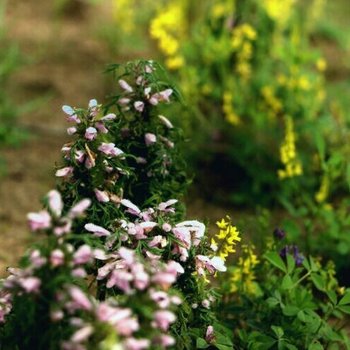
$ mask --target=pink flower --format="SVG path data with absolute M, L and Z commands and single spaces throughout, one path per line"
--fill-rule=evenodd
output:
M 156 339 L 157 343 L 164 347 L 167 347 L 175 345 L 175 339 L 171 336 L 166 334 L 162 334 Z
M 75 153 L 75 155 L 74 156 L 76 161 L 80 163 L 83 163 L 85 156 L 86 153 L 84 151 L 80 150 L 76 150 Z
M 96 127 L 101 133 L 106 134 L 108 133 L 108 129 L 105 126 L 103 122 L 96 122 L 95 127 L 96 125 Z
M 64 315 L 63 311 L 61 310 L 54 310 L 50 313 L 50 317 L 51 321 L 56 322 L 57 322 L 63 319 Z
M 56 249 L 52 251 L 50 255 L 50 262 L 53 267 L 57 267 L 63 265 L 64 263 L 64 259 L 65 257 L 63 251 L 59 249 Z
M 134 264 L 135 262 L 135 253 L 133 250 L 125 248 L 126 247 L 121 247 L 118 251 L 119 256 L 125 261 L 128 266 L 130 266 Z
M 137 111 L 141 113 L 142 111 L 143 113 L 144 107 L 144 102 L 140 101 L 136 101 L 135 103 L 134 101 L 134 107 Z
M 105 191 L 101 191 L 97 189 L 94 189 L 95 194 L 98 201 L 104 203 L 109 202 L 110 200 L 108 193 Z
M 62 109 L 65 114 L 67 114 L 67 121 L 72 122 L 76 122 L 78 125 L 81 121 L 77 115 L 75 113 L 74 109 L 71 107 L 67 105 L 63 105 L 65 106 L 62 106 Z
M 172 230 L 172 226 L 168 223 L 164 223 L 162 226 L 162 229 L 166 232 L 170 232 Z
M 133 92 L 133 88 L 124 80 L 120 79 L 118 82 L 121 88 L 130 93 Z
M 123 199 L 119 202 L 124 206 L 128 208 L 127 212 L 128 211 L 131 214 L 137 216 L 141 213 L 141 210 L 134 204 L 129 200 L 125 199 Z
M 215 338 L 214 331 L 214 329 L 212 325 L 211 325 L 207 327 L 205 339 L 209 344 L 212 343 Z
M 85 264 L 91 262 L 91 261 L 93 257 L 93 252 L 90 246 L 86 244 L 81 246 L 80 246 L 73 256 L 73 260 L 74 264 L 78 265 L 81 264 Z
M 159 310 L 161 311 L 156 311 L 154 315 L 154 322 L 155 320 L 154 326 L 155 328 L 159 327 L 161 330 L 166 331 L 167 331 L 171 323 L 175 322 L 176 318 L 175 314 L 170 311 L 166 310 Z
M 58 177 L 69 177 L 73 174 L 74 168 L 70 166 L 66 167 L 65 167 L 57 170 L 55 174 Z
M 120 98 L 118 101 L 119 104 L 121 105 L 125 105 L 129 104 L 131 100 L 128 98 Z
M 70 286 L 69 289 L 69 294 L 72 299 L 72 304 L 70 305 L 73 309 L 77 309 L 86 310 L 88 311 L 92 309 L 92 305 L 89 299 L 83 291 L 79 288 L 75 286 Z
M 29 225 L 32 231 L 35 231 L 49 228 L 51 225 L 51 217 L 47 211 L 41 211 L 37 213 L 29 213 L 27 216 L 28 222 L 29 220 Z
M 89 223 L 84 226 L 84 227 L 87 231 L 95 233 L 93 234 L 98 237 L 109 236 L 111 233 L 107 230 L 100 226 L 90 223 Z
M 203 307 L 207 309 L 211 308 L 210 307 L 210 301 L 208 299 L 204 299 L 201 304 L 202 304 Z
M 148 286 L 149 282 L 149 276 L 145 271 L 143 265 L 140 263 L 133 265 L 131 268 L 133 274 L 134 280 L 134 286 L 139 290 L 143 290 Z
M 91 325 L 87 325 L 80 329 L 75 332 L 72 336 L 70 340 L 74 343 L 80 343 L 85 341 L 90 337 L 94 330 L 92 326 Z
M 158 117 L 167 128 L 171 129 L 173 128 L 173 124 L 164 116 L 162 115 L 158 115 Z
M 47 195 L 49 207 L 54 215 L 57 217 L 60 217 L 62 213 L 63 208 L 63 204 L 61 196 L 59 192 L 55 190 L 51 190 Z
M 116 147 L 114 143 L 102 143 L 98 148 L 98 150 L 106 154 L 106 155 L 113 156 L 118 156 L 124 153 L 123 151 Z
M 46 262 L 46 258 L 42 256 L 39 250 L 37 249 L 32 251 L 29 258 L 31 263 L 35 268 L 39 268 L 43 266 Z
M 113 113 L 109 113 L 111 114 L 108 114 L 100 119 L 102 120 L 100 121 L 110 121 L 116 119 L 116 115 Z
M 71 275 L 76 278 L 85 278 L 87 275 L 86 271 L 82 268 L 76 268 L 72 270 Z
M 97 135 L 97 131 L 96 128 L 92 127 L 88 127 L 85 132 L 85 138 L 90 141 L 91 141 L 95 139 Z
M 162 291 L 157 291 L 151 290 L 150 292 L 150 296 L 152 300 L 156 302 L 158 306 L 162 309 L 168 308 L 170 305 L 170 300 L 169 296 L 166 292 Z
M 148 349 L 150 345 L 150 341 L 147 339 L 142 339 L 128 338 L 124 343 L 126 350 L 139 350 Z
M 67 133 L 68 135 L 72 135 L 76 133 L 77 132 L 77 128 L 75 127 L 70 127 L 68 128 L 67 129 Z
M 113 270 L 110 275 L 108 281 L 106 285 L 107 288 L 111 288 L 115 286 L 119 288 L 121 290 L 126 294 L 131 294 L 132 290 L 131 289 L 130 283 L 133 279 L 133 278 L 132 274 L 124 270 Z
M 190 234 L 192 238 L 192 242 L 194 246 L 198 246 L 205 233 L 205 225 L 202 223 L 196 220 L 188 220 L 190 221 L 185 221 L 177 224 L 175 228 L 179 228 L 183 231 L 187 229 Z
M 59 222 L 55 228 L 54 226 L 54 234 L 57 236 L 61 236 L 66 233 L 69 233 L 71 230 L 72 223 L 70 219 L 64 219 Z
M 74 205 L 69 212 L 68 216 L 72 219 L 83 215 L 86 210 L 88 209 L 91 204 L 91 200 L 89 199 L 83 199 Z
M 157 140 L 156 135 L 155 135 L 152 133 L 146 133 L 145 136 L 145 142 L 147 146 L 151 146 L 149 145 L 156 143 Z
M 39 292 L 39 289 L 41 285 L 41 281 L 39 278 L 35 277 L 29 277 L 25 278 L 21 278 L 19 281 L 21 287 L 28 293 L 35 293 Z
M 169 211 L 171 210 L 167 208 L 171 206 L 172 206 L 178 202 L 179 201 L 175 199 L 171 199 L 165 202 L 163 202 L 158 205 L 158 209 L 161 211 Z

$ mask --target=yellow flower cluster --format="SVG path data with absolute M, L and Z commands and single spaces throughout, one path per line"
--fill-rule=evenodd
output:
M 294 130 L 294 124 L 292 119 L 289 115 L 286 118 L 286 125 L 285 138 L 283 143 L 280 149 L 280 159 L 284 166 L 284 169 L 278 170 L 278 175 L 280 179 L 291 178 L 302 174 L 303 170 L 302 169 L 302 165 L 299 159 L 297 158 L 295 142 L 296 142 L 296 136 Z
M 326 175 L 324 175 L 321 182 L 321 185 L 318 192 L 315 194 L 315 198 L 316 202 L 320 203 L 320 204 L 325 202 L 327 198 L 329 193 L 330 181 L 328 176 Z
M 234 269 L 230 279 L 231 292 L 234 293 L 238 291 L 243 292 L 255 295 L 258 291 L 258 286 L 255 281 L 256 277 L 255 274 L 254 269 L 259 263 L 257 256 L 254 252 L 254 247 L 250 247 L 246 245 L 242 245 L 242 251 L 243 257 L 240 257 L 236 267 Z
M 212 238 L 211 242 L 211 246 L 218 256 L 222 258 L 225 262 L 229 254 L 237 252 L 235 251 L 236 242 L 241 242 L 241 237 L 239 237 L 239 232 L 236 227 L 231 225 L 230 219 L 228 217 L 229 221 L 225 221 L 225 219 L 223 219 L 219 222 L 216 223 L 219 229 L 219 233 L 215 236 L 217 239 Z
M 225 117 L 225 118 L 230 124 L 234 125 L 238 125 L 240 122 L 240 118 L 235 112 L 233 108 L 233 97 L 231 92 L 227 91 L 225 91 L 223 97 L 223 110 Z
M 288 21 L 292 14 L 296 0 L 262 0 L 261 3 L 266 12 L 269 17 L 282 27 L 286 25 Z
M 269 86 L 265 86 L 261 89 L 261 93 L 264 99 L 267 106 L 268 111 L 268 115 L 273 119 L 282 111 L 282 104 L 280 100 L 276 97 L 275 92 L 273 87 Z
M 232 48 L 237 54 L 236 72 L 245 80 L 249 79 L 251 75 L 251 66 L 249 62 L 253 55 L 253 47 L 252 42 L 256 40 L 257 34 L 255 30 L 251 25 L 247 24 L 243 24 L 234 28 L 232 32 L 231 44 Z
M 180 52 L 180 40 L 184 37 L 185 29 L 185 21 L 183 7 L 180 2 L 170 3 L 166 8 L 161 9 L 156 17 L 151 21 L 150 32 L 151 37 L 158 41 L 159 49 L 166 57 L 165 65 L 172 70 L 176 70 L 182 67 L 185 62 L 183 57 Z
M 113 3 L 112 12 L 113 10 L 113 16 L 119 28 L 125 33 L 130 34 L 135 28 L 135 0 L 114 0 Z
M 234 1 L 230 0 L 214 0 L 214 3 L 212 7 L 211 6 L 210 14 L 212 18 L 217 19 L 227 16 L 228 14 L 232 14 L 234 10 Z

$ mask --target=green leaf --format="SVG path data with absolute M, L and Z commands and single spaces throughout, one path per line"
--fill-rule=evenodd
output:
M 280 327 L 272 325 L 271 328 L 273 330 L 277 337 L 279 339 L 283 337 L 284 333 L 283 329 Z
M 315 342 L 309 345 L 308 350 L 322 350 L 324 349 L 322 345 L 317 341 L 318 342 Z
M 292 288 L 293 286 L 293 282 L 290 276 L 291 275 L 285 275 L 282 280 L 282 284 L 281 285 L 282 289 L 287 290 Z
M 343 312 L 343 313 L 350 314 L 350 306 L 346 305 L 341 305 L 343 306 L 337 306 L 337 309 Z
M 205 349 L 209 347 L 210 346 L 206 341 L 205 339 L 201 338 L 197 338 L 196 343 L 196 348 L 199 349 Z
M 350 291 L 346 291 L 345 295 L 341 298 L 338 305 L 343 305 L 350 304 Z
M 267 252 L 264 256 L 269 262 L 279 269 L 286 273 L 288 271 L 284 262 L 277 252 Z
M 333 305 L 337 304 L 337 298 L 336 293 L 332 290 L 328 291 L 327 290 L 327 294 L 329 298 Z
M 285 316 L 293 316 L 297 315 L 300 310 L 297 306 L 292 305 L 288 305 L 284 307 L 282 311 Z
M 311 270 L 314 272 L 315 272 L 319 270 L 319 268 L 316 264 L 311 256 L 310 257 L 309 259 L 310 261 Z
M 320 290 L 321 291 L 325 291 L 326 284 L 325 283 L 325 282 L 321 276 L 317 274 L 311 274 L 311 279 L 316 288 Z
M 292 255 L 288 254 L 287 255 L 287 270 L 290 275 L 293 271 L 295 267 L 295 260 Z

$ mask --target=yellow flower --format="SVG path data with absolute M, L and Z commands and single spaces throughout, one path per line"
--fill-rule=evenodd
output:
M 280 149 L 280 159 L 283 165 L 284 165 L 284 169 L 278 170 L 278 175 L 280 179 L 290 178 L 297 176 L 302 175 L 303 171 L 301 162 L 297 157 L 295 142 L 296 138 L 294 130 L 294 125 L 293 121 L 291 117 L 287 116 L 286 119 L 286 126 L 285 137 Z
M 330 181 L 328 176 L 325 174 L 322 179 L 321 184 L 319 191 L 315 194 L 315 198 L 316 202 L 321 203 L 325 202 L 326 198 L 327 199 L 329 192 Z
M 232 225 L 230 221 L 228 222 L 223 219 L 216 223 L 219 229 L 219 233 L 216 236 L 219 242 L 217 244 L 214 239 L 214 247 L 217 247 L 216 251 L 219 257 L 220 257 L 225 261 L 229 254 L 234 253 L 235 251 L 236 242 L 242 241 L 240 236 L 239 238 L 239 233 L 236 227 Z
M 327 63 L 325 59 L 323 58 L 319 58 L 316 62 L 316 67 L 320 72 L 324 72 L 325 71 L 327 67 Z

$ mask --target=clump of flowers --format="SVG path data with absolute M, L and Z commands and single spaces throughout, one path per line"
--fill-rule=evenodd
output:
M 163 349 L 177 344 L 178 348 L 192 348 L 195 342 L 194 331 L 204 337 L 213 324 L 217 322 L 213 308 L 217 296 L 214 289 L 207 284 L 208 278 L 226 270 L 223 258 L 214 255 L 206 236 L 206 225 L 196 220 L 184 220 L 179 201 L 170 196 L 183 188 L 184 171 L 177 173 L 182 162 L 177 160 L 172 139 L 177 133 L 169 119 L 154 109 L 163 103 L 169 103 L 174 90 L 159 82 L 156 72 L 158 66 L 151 61 L 141 61 L 127 64 L 123 73 L 117 80 L 122 92 L 112 96 L 108 104 L 102 105 L 92 98 L 87 109 L 63 106 L 67 121 L 73 124 L 66 131 L 76 139 L 62 146 L 63 165 L 56 170 L 60 192 L 52 190 L 45 199 L 46 209 L 27 215 L 32 231 L 47 233 L 46 242 L 25 258 L 22 270 L 10 269 L 11 275 L 2 283 L 0 318 L 4 323 L 3 340 L 9 347 L 45 349 L 59 347 L 66 350 L 106 348 L 111 349 L 118 344 L 121 349 Z M 29 324 L 23 316 L 24 304 L 34 301 Z

